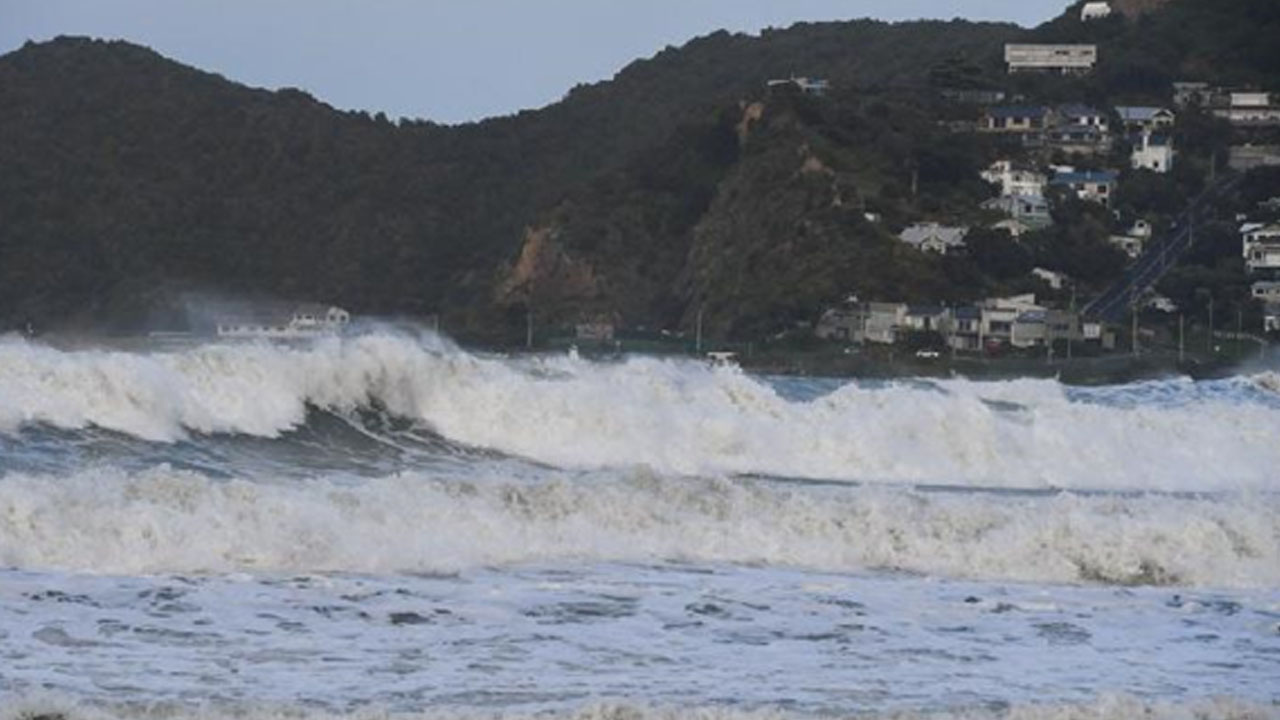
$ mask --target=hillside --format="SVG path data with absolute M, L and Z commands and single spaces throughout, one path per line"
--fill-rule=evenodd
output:
M 1164 99 L 1171 77 L 1258 83 L 1280 77 L 1275 44 L 1264 40 L 1279 28 L 1275 9 L 1239 0 L 1212 3 L 1174 0 L 1129 21 L 1119 17 L 1085 27 L 1072 20 L 1074 10 L 1032 32 L 1011 25 L 954 21 L 891 24 L 869 21 L 802 24 L 753 36 L 715 33 L 631 64 L 610 81 L 577 87 L 549 108 L 455 127 L 337 111 L 297 90 L 261 91 L 176 63 L 134 44 L 71 38 L 31 44 L 0 60 L 0 327 L 96 326 L 122 330 L 181 320 L 172 312 L 188 292 L 323 299 L 371 314 L 442 314 L 453 331 L 496 339 L 517 332 L 529 307 L 550 323 L 608 314 L 629 326 L 686 327 L 701 308 L 714 332 L 746 338 L 788 327 L 851 290 L 938 302 L 969 299 L 987 291 L 1018 289 L 1025 249 L 960 259 L 925 257 L 892 241 L 894 228 L 924 217 L 970 220 L 989 190 L 976 173 L 995 153 L 981 138 L 951 134 L 938 122 L 975 112 L 939 101 L 939 86 L 991 87 L 1102 102 L 1118 97 Z M 1009 79 L 999 66 L 1002 43 L 1027 37 L 1104 43 L 1100 72 L 1084 80 Z M 830 79 L 833 90 L 825 99 L 765 91 L 764 80 L 794 74 Z
M 296 90 L 261 92 L 176 63 L 130 43 L 67 38 L 27 46 L 0 59 L 0 192 L 0 326 L 108 323 L 117 327 L 135 326 L 183 291 L 325 298 L 364 313 L 447 313 L 468 318 L 485 312 L 497 267 L 517 255 L 526 227 L 578 189 L 672 137 L 680 123 L 712 117 L 769 78 L 798 68 L 864 84 L 921 82 L 929 57 L 893 60 L 892 45 L 920 39 L 938 54 L 988 49 L 1014 31 L 1011 26 L 940 22 L 897 26 L 864 21 L 795 27 L 755 37 L 717 33 L 628 66 L 612 81 L 574 88 L 562 102 L 542 110 L 453 128 L 336 111 Z

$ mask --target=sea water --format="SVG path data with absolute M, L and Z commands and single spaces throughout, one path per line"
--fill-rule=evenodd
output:
M 687 359 L 630 358 L 602 363 L 564 356 L 510 358 L 469 353 L 436 336 L 373 331 L 300 345 L 206 343 L 175 349 L 60 349 L 18 338 L 0 339 L 0 718 L 513 717 L 764 719 L 813 717 L 1244 718 L 1280 717 L 1280 384 L 1266 369 L 1203 383 L 1180 378 L 1082 390 L 1049 380 L 880 382 L 760 377 Z

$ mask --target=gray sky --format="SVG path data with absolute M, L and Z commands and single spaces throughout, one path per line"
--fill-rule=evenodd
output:
M 888 20 L 960 17 L 1035 25 L 1061 12 L 1069 0 L 628 0 L 277 0 L 0 0 L 0 53 L 8 53 L 29 39 L 38 41 L 65 34 L 124 39 L 152 47 L 163 55 L 245 84 L 271 88 L 298 86 L 333 106 L 455 123 L 547 105 L 574 85 L 608 78 L 633 60 L 720 28 L 754 33 L 765 27 L 785 27 L 800 20 L 841 20 L 866 16 Z

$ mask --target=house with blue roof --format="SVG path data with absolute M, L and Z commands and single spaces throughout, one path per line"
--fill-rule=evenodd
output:
M 1110 170 L 1093 170 L 1081 171 L 1072 170 L 1058 172 L 1049 183 L 1055 186 L 1065 186 L 1072 190 L 1080 199 L 1099 203 L 1104 206 L 1109 206 L 1118 178 L 1118 173 Z

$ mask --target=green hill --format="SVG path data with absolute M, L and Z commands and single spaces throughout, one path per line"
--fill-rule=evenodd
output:
M 1280 85 L 1274 37 L 1278 12 L 1267 3 L 1175 1 L 1143 16 L 1081 26 L 1071 13 L 1032 32 L 1006 24 L 954 22 L 802 24 L 753 36 L 716 33 L 631 64 L 610 81 L 577 87 L 548 108 L 456 127 L 337 111 L 297 90 L 263 92 L 168 60 L 135 44 L 69 38 L 26 46 L 0 59 L 0 328 L 34 324 L 135 329 L 168 313 L 186 292 L 320 299 L 372 314 L 443 314 L 451 331 L 497 339 L 516 331 L 530 305 L 549 323 L 606 313 L 632 326 L 685 327 L 700 307 L 715 333 L 748 338 L 788 327 L 849 292 L 942 302 L 1018 287 L 1025 248 L 958 259 L 923 256 L 894 242 L 890 231 L 920 217 L 975 221 L 977 203 L 991 192 L 976 173 L 996 152 L 979 137 L 951 133 L 938 120 L 970 117 L 975 109 L 942 103 L 939 87 L 988 87 L 1095 101 L 1166 94 L 1169 77 Z M 1031 37 L 1102 42 L 1102 68 L 1083 80 L 1006 77 L 1001 70 L 1002 43 Z M 765 80 L 794 74 L 830 79 L 832 90 L 825 99 L 765 90 Z

